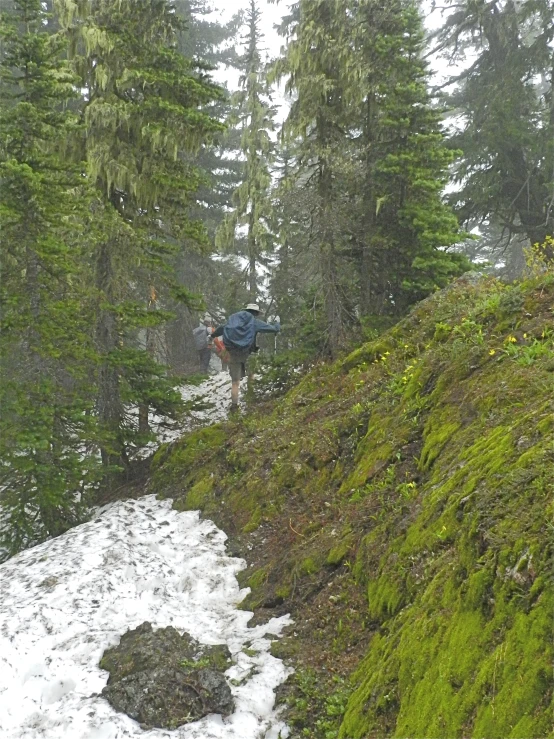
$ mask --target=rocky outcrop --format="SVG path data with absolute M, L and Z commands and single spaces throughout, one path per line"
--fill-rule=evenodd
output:
M 223 672 L 230 666 L 231 660 L 227 646 L 205 647 L 186 634 L 181 635 L 174 627 L 153 630 L 150 623 L 146 622 L 135 629 L 124 633 L 118 646 L 106 650 L 100 663 L 100 667 L 110 672 L 108 683 L 101 693 L 116 710 L 125 713 L 138 722 L 145 728 L 155 727 L 173 729 L 212 713 L 228 715 L 234 711 L 234 702 Z

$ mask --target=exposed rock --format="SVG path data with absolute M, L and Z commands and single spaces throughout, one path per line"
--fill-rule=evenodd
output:
M 183 724 L 198 720 L 209 713 L 219 713 L 225 716 L 233 712 L 234 704 L 230 689 L 222 673 L 231 663 L 230 653 L 226 646 L 207 647 L 198 643 L 187 634 L 181 635 L 172 626 L 154 631 L 150 623 L 146 622 L 135 629 L 124 633 L 118 646 L 105 651 L 99 666 L 110 672 L 108 683 L 101 693 L 115 709 L 125 713 L 145 727 L 155 727 L 173 729 Z

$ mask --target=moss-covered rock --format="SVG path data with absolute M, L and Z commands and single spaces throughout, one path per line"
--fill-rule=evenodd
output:
M 222 673 L 229 667 L 231 662 L 229 650 L 226 646 L 204 647 L 185 634 L 181 636 L 172 626 L 154 631 L 149 623 L 145 622 L 140 626 L 123 634 L 119 646 L 106 650 L 99 665 L 111 674 L 102 694 L 115 709 L 128 715 L 146 728 L 155 727 L 173 729 L 212 713 L 228 715 L 235 709 L 230 689 Z

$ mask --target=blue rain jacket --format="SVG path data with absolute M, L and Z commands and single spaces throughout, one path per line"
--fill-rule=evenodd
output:
M 236 349 L 245 350 L 254 345 L 257 333 L 277 333 L 281 330 L 279 322 L 271 325 L 259 320 L 246 310 L 243 310 L 231 315 L 228 321 L 223 328 L 223 341 L 226 347 L 230 350 Z

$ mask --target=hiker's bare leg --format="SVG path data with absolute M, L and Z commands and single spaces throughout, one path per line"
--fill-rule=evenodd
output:
M 231 392 L 231 396 L 232 406 L 238 406 L 240 380 L 237 380 L 232 382 Z

